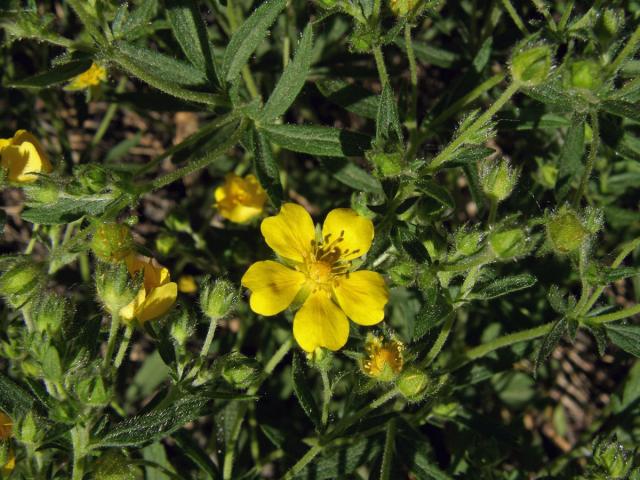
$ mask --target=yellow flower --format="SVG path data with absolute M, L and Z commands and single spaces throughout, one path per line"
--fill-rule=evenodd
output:
M 226 175 L 224 184 L 216 188 L 214 193 L 215 201 L 215 206 L 223 217 L 235 223 L 244 223 L 261 214 L 267 198 L 266 192 L 263 189 L 254 175 L 250 174 L 243 178 L 233 173 L 230 173 Z
M 129 304 L 120 310 L 120 316 L 127 321 L 132 321 L 134 318 L 143 323 L 161 316 L 168 312 L 175 302 L 177 295 L 177 284 L 170 281 L 170 274 L 167 268 L 161 265 L 154 259 L 140 255 L 128 255 L 125 260 L 129 273 L 134 277 L 138 272 L 143 271 L 143 284 L 136 296 Z
M 403 355 L 404 345 L 400 342 L 394 339 L 386 340 L 378 336 L 368 335 L 365 345 L 366 356 L 361 365 L 363 372 L 369 376 L 384 382 L 392 381 L 402 369 L 404 360 Z
M 12 436 L 12 429 L 13 425 L 10 417 L 4 413 L 0 411 L 0 441 L 5 441 L 9 440 Z M 5 463 L 0 469 L 0 473 L 5 476 L 9 474 L 15 467 L 15 455 L 12 449 L 9 446 L 8 455 Z
M 72 91 L 85 89 L 97 86 L 107 79 L 107 73 L 105 68 L 93 62 L 89 69 L 73 78 L 73 80 L 64 88 L 67 90 Z
M 178 289 L 180 292 L 189 294 L 197 292 L 198 288 L 197 283 L 192 275 L 181 275 L 178 279 Z
M 36 173 L 48 173 L 52 171 L 52 167 L 47 155 L 39 142 L 34 135 L 24 130 L 18 130 L 12 138 L 8 139 L 0 139 L 0 165 L 8 171 L 8 177 L 10 181 L 20 183 L 30 183 L 36 181 L 38 177 Z
M 293 324 L 293 336 L 304 351 L 313 352 L 318 346 L 338 351 L 346 342 L 349 332 L 348 317 L 357 324 L 369 326 L 379 323 L 384 317 L 384 307 L 388 300 L 388 292 L 383 277 L 378 273 L 370 271 L 353 271 L 353 261 L 367 253 L 374 237 L 374 228 L 371 221 L 350 209 L 334 209 L 326 217 L 320 238 L 316 239 L 316 233 L 312 219 L 303 207 L 291 203 L 283 204 L 280 214 L 264 219 L 261 225 L 261 231 L 267 243 L 287 265 L 273 261 L 262 261 L 254 263 L 242 277 L 242 285 L 251 290 L 250 305 L 253 311 L 262 315 L 275 315 L 286 309 L 297 298 L 307 296 L 302 306 L 295 316 Z

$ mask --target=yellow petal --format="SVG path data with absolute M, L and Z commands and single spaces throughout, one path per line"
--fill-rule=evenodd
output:
M 218 204 L 218 209 L 221 215 L 225 218 L 233 222 L 238 223 L 245 223 L 254 218 L 262 213 L 262 207 L 258 208 L 249 206 L 241 205 L 233 205 L 231 208 Z
M 303 274 L 273 261 L 261 261 L 252 264 L 242 278 L 241 282 L 243 286 L 251 290 L 250 306 L 253 311 L 259 314 L 269 316 L 282 312 L 290 305 L 300 290 L 306 279 Z
M 224 184 L 216 188 L 214 195 L 216 202 L 216 207 L 221 215 L 227 219 L 237 223 L 244 223 L 261 214 L 267 198 L 266 193 L 262 188 L 254 175 L 250 174 L 243 178 L 233 173 L 230 173 L 226 175 Z
M 293 329 L 294 337 L 302 349 L 308 352 L 312 352 L 318 347 L 324 347 L 331 350 L 338 350 L 344 346 L 348 338 L 349 332 L 349 324 L 347 318 L 343 312 L 330 298 L 325 292 L 319 291 L 309 296 L 294 318 Z
M 315 233 L 313 221 L 308 213 L 302 206 L 291 203 L 285 203 L 278 214 L 264 219 L 261 225 L 261 231 L 268 245 L 279 255 L 284 258 L 298 262 L 302 262 L 306 257 L 310 256 L 312 249 L 312 243 L 315 238 Z
M 190 294 L 197 292 L 198 288 L 196 281 L 192 275 L 183 275 L 178 278 L 178 289 L 181 293 L 185 293 Z
M 19 145 L 9 145 L 2 149 L 1 158 L 2 167 L 8 170 L 8 177 L 10 181 L 22 183 L 30 183 L 35 181 L 39 178 L 34 173 L 50 171 L 50 165 L 48 170 L 41 157 L 33 144 L 26 142 Z
M 11 145 L 12 139 L 6 139 L 0 138 L 0 152 L 7 146 Z
M 358 214 L 351 209 L 343 208 L 331 210 L 324 221 L 322 232 L 323 238 L 326 244 L 330 244 L 335 241 L 335 246 L 341 251 L 341 258 L 346 259 L 354 259 L 366 254 L 371 245 L 374 235 L 374 230 L 373 223 L 369 219 Z
M 384 319 L 384 307 L 388 301 L 389 295 L 385 282 L 382 276 L 378 273 L 370 271 L 356 271 L 340 277 L 336 280 L 334 287 L 334 294 L 340 306 L 351 320 L 358 324 L 368 326 L 375 325 Z
M 37 138 L 32 134 L 25 130 L 21 129 L 16 132 L 12 140 L 12 145 L 21 145 L 25 143 L 29 143 L 34 146 L 40 158 L 42 165 L 41 172 L 49 173 L 53 170 L 47 154 Z
M 170 281 L 170 274 L 168 269 L 160 264 L 156 259 L 136 254 L 130 254 L 124 259 L 130 275 L 135 276 L 138 272 L 143 271 L 143 276 L 144 286 L 148 293 L 155 287 L 166 284 Z
M 140 288 L 134 299 L 127 305 L 121 309 L 119 313 L 121 318 L 125 321 L 129 322 L 135 319 L 139 311 L 141 306 L 144 302 L 146 298 L 146 293 L 145 288 Z
M 141 322 L 145 322 L 160 317 L 169 311 L 176 301 L 178 289 L 176 282 L 170 282 L 153 289 L 151 291 L 144 301 L 140 306 L 136 315 L 137 319 Z

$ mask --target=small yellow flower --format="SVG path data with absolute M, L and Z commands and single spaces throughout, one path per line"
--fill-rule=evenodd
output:
M 381 337 L 370 335 L 367 338 L 365 345 L 366 356 L 363 360 L 361 366 L 364 373 L 369 376 L 384 382 L 392 381 L 402 370 L 404 361 L 403 356 L 404 345 L 395 339 L 385 340 Z
M 0 441 L 5 441 L 9 440 L 12 436 L 12 429 L 13 425 L 10 417 L 4 413 L 0 411 Z M 15 467 L 15 455 L 12 449 L 10 447 L 8 451 L 8 456 L 5 463 L 0 469 L 0 473 L 5 476 L 9 474 Z
M 129 272 L 133 277 L 139 272 L 143 271 L 143 284 L 136 296 L 129 304 L 120 310 L 120 316 L 126 321 L 131 321 L 135 318 L 141 323 L 157 318 L 167 313 L 176 301 L 178 288 L 176 283 L 170 281 L 170 274 L 167 268 L 161 265 L 154 259 L 140 255 L 131 254 L 125 260 Z
M 349 323 L 347 317 L 358 324 L 368 326 L 377 324 L 384 319 L 384 308 L 388 300 L 388 292 L 383 277 L 378 273 L 370 271 L 354 271 L 353 261 L 367 253 L 374 237 L 374 228 L 371 221 L 350 209 L 334 209 L 326 217 L 320 238 L 316 238 L 316 233 L 312 219 L 304 208 L 296 204 L 285 203 L 278 215 L 266 218 L 261 225 L 261 231 L 267 243 L 284 262 L 262 261 L 254 263 L 242 277 L 242 285 L 251 290 L 250 305 L 253 312 L 268 316 L 282 312 L 297 298 L 306 297 L 302 306 L 295 316 L 293 324 L 293 336 L 304 351 L 313 352 L 318 346 L 336 351 L 345 345 L 349 333 Z
M 107 79 L 107 72 L 105 68 L 93 62 L 89 69 L 73 78 L 71 82 L 65 87 L 66 90 L 71 91 L 81 90 L 98 86 Z
M 197 292 L 198 288 L 196 281 L 192 275 L 181 275 L 178 280 L 178 290 L 183 293 L 191 294 Z
M 36 181 L 38 177 L 36 174 L 41 172 L 48 173 L 52 171 L 52 167 L 47 155 L 39 142 L 34 135 L 24 130 L 18 130 L 12 138 L 8 139 L 0 139 L 0 165 L 8 171 L 8 177 L 10 181 L 20 183 L 30 183 Z
M 215 206 L 223 217 L 235 223 L 244 223 L 261 214 L 268 195 L 260 185 L 256 177 L 251 174 L 247 175 L 243 178 L 233 173 L 230 173 L 226 175 L 224 184 L 216 188 L 214 193 L 215 201 Z

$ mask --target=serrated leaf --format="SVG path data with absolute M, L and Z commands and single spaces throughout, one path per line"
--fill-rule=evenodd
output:
M 472 293 L 470 297 L 474 299 L 483 300 L 487 300 L 496 298 L 521 290 L 529 288 L 535 284 L 537 280 L 533 275 L 527 274 L 521 274 L 513 276 L 506 277 L 491 281 L 488 285 L 484 285 Z
M 196 67 L 200 70 L 206 72 L 209 79 L 214 82 L 216 78 L 213 57 L 208 38 L 205 24 L 199 10 L 197 2 L 193 0 L 165 0 L 166 7 L 166 15 L 175 37 L 188 60 Z
M 294 393 L 300 405 L 305 413 L 313 423 L 318 430 L 321 426 L 320 411 L 309 387 L 305 369 L 300 354 L 297 352 L 294 353 L 292 365 L 292 376 Z
M 286 4 L 286 0 L 267 0 L 250 15 L 243 23 L 233 35 L 225 51 L 222 66 L 222 73 L 226 81 L 231 81 L 238 75 L 260 43 L 266 35 L 268 30 Z
M 68 197 L 61 198 L 54 203 L 25 209 L 21 215 L 22 219 L 32 223 L 48 225 L 62 224 L 74 221 L 85 215 L 96 216 L 102 214 L 113 201 L 112 195 L 100 195 L 98 196 L 90 196 Z
M 288 150 L 312 155 L 337 157 L 360 156 L 370 147 L 371 139 L 365 135 L 330 127 L 311 125 L 298 125 L 284 124 L 282 125 L 260 125 L 259 129 L 263 132 L 275 143 Z
M 377 193 L 382 194 L 382 187 L 378 179 L 374 177 L 369 173 L 356 165 L 347 159 L 341 158 L 333 158 L 329 157 L 322 162 L 338 181 L 358 191 Z
M 389 83 L 385 83 L 378 104 L 378 109 L 376 119 L 376 142 L 383 142 L 387 140 L 402 141 L 403 137 L 396 102 L 392 88 Z M 391 138 L 392 131 L 396 135 L 396 139 Z
M 260 115 L 260 121 L 268 123 L 274 120 L 285 112 L 295 100 L 305 83 L 308 72 L 311 65 L 313 44 L 313 30 L 310 22 L 305 29 L 295 54 L 293 60 L 288 63 L 283 73 L 271 94 Z
M 534 365 L 534 375 L 535 375 L 540 364 L 546 361 L 558 344 L 560 340 L 567 330 L 567 322 L 564 317 L 556 322 L 548 333 L 544 337 L 537 353 Z
M 610 340 L 620 348 L 630 354 L 640 358 L 640 325 L 635 325 L 607 324 L 605 326 L 607 334 Z
M 315 85 L 322 95 L 331 102 L 342 107 L 351 112 L 369 119 L 375 119 L 377 114 L 378 108 L 379 98 L 370 91 L 363 88 L 340 79 L 323 79 L 315 82 Z
M 279 208 L 283 200 L 283 190 L 280 179 L 279 168 L 271 150 L 269 143 L 261 132 L 254 130 L 254 166 L 258 180 L 267 193 L 271 202 L 275 208 Z
M 14 88 L 44 88 L 58 84 L 69 80 L 87 70 L 91 65 L 91 59 L 86 60 L 81 60 L 73 61 L 52 67 L 49 71 L 45 72 L 20 80 L 11 82 L 6 86 Z

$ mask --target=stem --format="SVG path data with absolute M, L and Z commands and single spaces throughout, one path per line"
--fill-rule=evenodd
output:
M 202 348 L 200 353 L 200 357 L 203 358 L 208 355 L 217 325 L 217 318 L 210 318 L 210 322 L 204 344 Z
M 229 444 L 225 452 L 223 464 L 223 480 L 232 480 L 234 457 L 235 459 L 235 445 L 240 432 L 244 417 L 244 410 L 243 414 L 239 416 L 230 434 L 229 440 L 230 438 Z
M 320 371 L 323 385 L 323 402 L 321 418 L 321 423 L 323 427 L 326 427 L 328 421 L 329 409 L 332 394 L 331 389 L 330 381 L 327 374 L 326 370 L 323 369 Z
M 452 329 L 455 319 L 454 312 L 450 312 L 447 316 L 444 324 L 434 344 L 421 364 L 419 368 L 425 368 L 433 362 L 438 355 L 442 349 Z
M 132 335 L 134 329 L 132 325 L 127 325 L 123 338 L 121 342 L 114 362 L 114 366 L 116 370 L 119 368 L 123 361 L 129 345 Z
M 111 316 L 111 322 L 108 340 L 107 347 L 103 363 L 103 369 L 106 370 L 109 368 L 115 347 L 115 345 L 120 324 L 120 318 L 118 312 L 114 312 Z
M 82 480 L 84 473 L 84 463 L 83 461 L 84 457 L 82 437 L 83 437 L 82 432 L 78 429 L 81 427 L 77 426 L 70 430 L 73 449 L 73 453 L 72 480 Z
M 627 58 L 633 54 L 635 50 L 640 39 L 640 27 L 639 25 L 626 43 L 625 46 L 622 50 L 610 65 L 609 67 L 609 71 L 611 75 L 615 74 L 619 69 Z
M 496 219 L 498 203 L 496 199 L 492 197 L 490 200 L 490 208 L 488 218 L 488 223 L 489 225 L 493 225 Z
M 380 476 L 380 480 L 389 480 L 391 477 L 391 472 L 392 462 L 395 445 L 396 424 L 395 419 L 391 419 L 387 424 L 387 429 L 386 433 L 384 450 L 382 463 Z
M 589 323 L 595 324 L 597 325 L 615 321 L 624 319 L 626 318 L 640 313 L 640 304 L 638 304 L 633 307 L 616 312 L 611 313 L 587 319 Z
M 579 187 L 575 194 L 574 201 L 574 206 L 579 206 L 581 200 L 586 190 L 589 178 L 590 178 L 596 158 L 599 145 L 599 135 L 600 137 L 598 115 L 596 111 L 592 111 L 590 116 L 591 120 L 592 137 L 590 149 L 585 168 L 580 183 Z
M 97 145 L 101 140 L 106 132 L 118 108 L 119 104 L 112 101 L 109 106 L 90 144 L 93 147 Z M 115 92 L 118 93 L 122 93 L 125 87 L 127 79 L 126 77 L 122 77 L 116 87 Z
M 410 70 L 411 91 L 410 108 L 407 121 L 410 127 L 411 137 L 415 136 L 417 132 L 415 129 L 417 125 L 417 107 L 418 85 L 417 65 L 411 37 L 411 27 L 409 23 L 406 23 L 404 29 L 404 36 L 407 54 Z
M 544 0 L 532 0 L 532 2 L 535 6 L 538 11 L 545 17 L 549 26 L 552 31 L 557 31 L 557 26 L 552 16 L 544 2 Z
M 470 137 L 483 127 L 492 118 L 494 114 L 502 108 L 506 103 L 519 89 L 519 84 L 513 81 L 495 102 L 463 132 L 438 154 L 428 165 L 428 169 L 432 171 L 436 169 L 444 163 L 448 161 L 457 148 L 464 144 L 467 140 Z
M 161 188 L 191 173 L 207 166 L 215 161 L 238 142 L 242 135 L 248 122 L 246 119 L 242 119 L 238 127 L 228 140 L 205 155 L 183 167 L 167 174 L 153 181 L 144 193 Z
M 524 36 L 528 36 L 529 33 L 523 21 L 513 6 L 510 0 L 502 0 L 502 4 L 509 14 L 515 24 Z
M 373 50 L 374 55 L 378 72 L 382 87 L 389 83 L 389 79 L 384 60 L 383 54 L 380 46 L 376 46 Z

